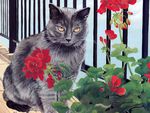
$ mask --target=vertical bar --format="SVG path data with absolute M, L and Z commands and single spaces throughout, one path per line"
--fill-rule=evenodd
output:
M 3 9 L 4 5 L 4 2 L 3 4 L 4 0 L 2 0 L 2 33 L 4 32 L 3 29 L 4 30 L 3 26 L 4 28 L 4 14 L 3 16 L 4 12 L 3 14 L 4 7 Z
M 21 16 L 20 14 L 21 18 L 21 41 L 23 38 L 23 0 L 21 0 Z
M 41 24 L 40 21 L 41 16 L 40 15 L 40 0 L 38 0 L 38 32 L 39 34 L 41 25 L 39 24 Z
M 124 29 L 123 32 L 123 43 L 127 45 L 128 43 L 128 29 Z M 123 12 L 123 22 L 126 22 L 126 20 L 128 17 L 128 12 L 127 14 L 128 10 L 129 9 L 124 9 Z M 127 64 L 125 64 L 125 66 L 124 71 L 125 69 L 124 75 L 125 81 L 127 78 Z M 122 63 L 122 66 L 124 66 L 124 63 Z M 126 53 L 123 53 L 123 57 L 125 54 Z
M 5 34 L 5 28 L 6 30 L 5 26 L 6 28 L 5 24 L 6 20 L 5 15 L 5 0 L 4 0 L 3 5 L 3 19 L 4 17 L 3 26 L 4 24 L 3 31 L 4 36 Z
M 16 0 L 9 0 L 9 18 L 10 16 L 9 23 L 9 27 L 10 25 L 9 30 L 10 34 L 9 32 L 10 36 L 9 45 L 9 52 L 12 53 L 14 52 L 16 47 L 16 43 L 13 41 L 18 39 L 18 34 L 17 36 L 18 32 L 17 34 L 18 24 L 18 18 L 16 13 L 13 12 L 17 12 L 16 4 Z
M 96 13 L 98 6 L 98 1 L 96 0 L 94 0 L 94 20 L 93 33 L 94 44 L 93 49 L 93 66 L 97 67 L 97 11 Z
M 77 0 L 73 0 L 73 8 L 75 8 L 76 10 L 77 6 Z
M 57 6 L 60 7 L 60 0 L 57 0 Z
M 6 35 L 8 38 L 8 2 L 7 4 L 8 0 L 6 0 Z
M 36 18 L 35 5 L 36 5 L 35 0 L 33 2 L 33 32 L 35 35 L 35 31 L 36 27 L 35 29 L 36 24 L 36 20 L 35 16 Z
M 53 3 L 53 0 L 50 0 L 50 3 Z
M 87 7 L 86 6 L 86 0 L 83 0 L 83 8 Z
M 110 26 L 111 16 L 111 11 L 107 9 L 107 15 L 106 13 L 107 18 L 106 16 L 107 20 L 106 23 L 107 21 L 106 26 L 107 30 L 111 30 L 111 24 Z M 106 64 L 109 64 L 110 60 L 111 62 L 110 55 L 110 51 L 108 51 L 107 49 L 106 53 L 107 51 L 106 60 Z M 111 50 L 111 42 L 108 36 L 107 37 L 107 46 L 109 49 L 110 50 Z M 107 57 L 107 55 L 108 55 L 108 56 Z
M 16 0 L 16 26 L 17 26 L 16 30 L 16 34 L 17 36 L 16 41 L 20 40 L 19 39 L 19 32 L 18 34 L 19 26 L 19 19 L 18 21 L 19 14 L 18 16 L 19 10 L 19 0 Z
M 67 0 L 64 0 L 64 7 L 67 7 Z
M 142 38 L 142 58 L 146 58 L 148 55 L 148 39 L 149 25 L 149 0 L 143 0 L 143 23 Z
M 27 12 L 26 8 L 27 10 L 26 1 L 27 0 L 24 0 L 24 38 L 28 37 L 27 36 L 27 20 L 26 19 L 27 15 L 26 10 Z
M 46 8 L 45 4 L 46 4 L 45 0 L 43 0 L 43 28 L 45 28 L 46 24 Z
M 28 15 L 29 19 L 28 18 L 29 22 L 29 25 L 28 28 L 29 26 L 28 31 L 28 36 L 32 35 L 31 34 L 31 12 L 30 14 L 31 10 L 31 0 L 29 0 L 29 13 L 28 11 L 29 17 Z

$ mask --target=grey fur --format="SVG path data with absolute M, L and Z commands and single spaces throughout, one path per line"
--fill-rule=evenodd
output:
M 74 10 L 76 9 L 67 8 L 63 8 L 61 9 L 51 4 L 50 3 L 51 14 L 51 18 L 45 30 L 39 34 L 30 37 L 20 42 L 13 56 L 11 64 L 8 67 L 5 72 L 3 81 L 4 89 L 4 98 L 6 101 L 10 100 L 16 103 L 23 105 L 27 105 L 33 108 L 39 109 L 41 112 L 46 113 L 56 113 L 50 105 L 51 101 L 56 101 L 56 93 L 52 90 L 54 89 L 48 89 L 47 84 L 44 82 L 37 80 L 36 81 L 32 79 L 29 80 L 25 79 L 24 74 L 21 70 L 24 65 L 24 59 L 36 48 L 50 49 L 50 52 L 52 56 L 52 63 L 56 63 L 59 59 L 63 61 L 70 66 L 71 66 L 71 71 L 72 73 L 70 79 L 76 78 L 77 75 L 81 65 L 84 58 L 85 50 L 85 40 L 87 33 L 87 25 L 86 20 L 89 13 L 90 8 L 86 8 L 79 11 Z M 60 25 L 65 27 L 65 33 L 60 33 L 57 29 L 56 25 Z M 81 32 L 77 33 L 73 33 L 72 30 L 75 26 L 80 26 L 81 30 Z M 71 39 L 70 43 L 69 41 L 68 43 L 66 39 Z

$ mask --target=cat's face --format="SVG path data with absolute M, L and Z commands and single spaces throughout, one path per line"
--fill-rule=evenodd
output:
M 61 9 L 57 7 L 52 4 L 49 5 L 50 9 L 50 19 L 49 23 L 47 27 L 49 32 L 50 38 L 50 40 L 54 43 L 67 46 L 73 46 L 75 47 L 80 45 L 85 39 L 87 32 L 87 26 L 86 21 L 89 14 L 90 8 L 85 8 L 81 10 L 77 11 L 75 9 L 69 8 L 63 8 Z

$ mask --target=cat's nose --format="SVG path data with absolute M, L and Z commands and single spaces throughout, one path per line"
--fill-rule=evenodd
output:
M 66 41 L 70 42 L 72 40 L 70 39 L 66 39 Z

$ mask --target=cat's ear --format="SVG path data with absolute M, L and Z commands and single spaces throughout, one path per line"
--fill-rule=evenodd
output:
M 77 19 L 84 20 L 86 20 L 89 14 L 90 10 L 90 8 L 88 7 L 83 9 L 82 9 L 76 12 L 75 14 Z
M 50 19 L 57 19 L 61 18 L 62 14 L 62 11 L 56 6 L 52 4 L 49 4 L 50 12 Z

